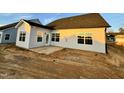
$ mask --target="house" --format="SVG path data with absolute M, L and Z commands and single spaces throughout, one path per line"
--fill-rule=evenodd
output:
M 18 22 L 16 22 L 14 23 L 8 24 L 0 27 L 0 43 L 15 43 L 16 41 L 17 32 L 17 28 L 14 27 L 16 26 Z M 28 21 L 39 23 L 37 24 L 41 24 L 39 20 L 37 19 L 32 19 Z
M 103 18 L 100 14 L 96 13 L 90 13 L 92 14 L 87 14 L 76 16 L 65 18 L 60 19 L 52 22 L 45 26 L 44 25 L 40 25 L 36 23 L 30 22 L 26 20 L 20 20 L 20 21 L 16 26 L 17 30 L 17 34 L 16 45 L 20 47 L 30 49 L 28 48 L 33 48 L 43 46 L 50 46 L 48 45 L 58 46 L 66 48 L 78 49 L 82 50 L 93 51 L 102 53 L 106 53 L 106 29 L 111 26 L 103 19 Z
M 13 23 L 6 25 L 0 27 L 0 43 L 15 43 L 16 41 L 17 29 L 15 29 L 15 27 L 17 23 L 16 21 L 15 23 Z
M 107 41 L 110 43 L 115 43 L 115 44 L 124 46 L 124 33 L 117 32 L 115 33 L 107 33 Z
M 18 27 L 16 42 L 16 46 L 28 49 L 31 48 L 39 47 L 42 46 L 46 45 L 50 45 L 50 34 L 51 28 L 43 25 L 42 24 L 38 24 L 33 22 L 31 22 L 27 20 L 22 19 L 16 26 L 17 29 Z

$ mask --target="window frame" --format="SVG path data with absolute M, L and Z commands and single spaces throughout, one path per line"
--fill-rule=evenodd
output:
M 26 38 L 26 32 L 22 31 L 20 31 L 19 37 L 19 41 L 25 42 Z
M 54 42 L 59 42 L 60 40 L 60 33 L 52 33 L 51 41 Z
M 5 34 L 5 40 L 10 40 L 10 34 Z M 8 36 L 7 37 L 7 35 L 8 35 Z
M 41 35 L 37 35 L 37 42 L 42 42 L 43 40 L 43 36 Z
M 93 45 L 93 40 L 92 36 L 90 36 L 78 35 L 77 38 L 77 43 L 79 44 L 92 45 Z
M 93 45 L 93 38 L 90 36 L 86 36 L 85 39 L 85 44 L 88 45 Z
M 84 44 L 85 43 L 84 40 L 84 36 L 77 36 L 77 43 L 80 44 Z M 81 41 L 82 41 L 82 42 L 81 43 Z

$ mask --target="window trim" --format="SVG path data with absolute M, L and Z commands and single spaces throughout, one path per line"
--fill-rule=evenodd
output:
M 52 33 L 51 40 L 53 42 L 60 42 L 60 33 Z
M 88 36 L 78 35 L 77 38 L 77 44 L 80 44 L 85 45 L 83 44 L 88 45 L 93 45 L 93 37 L 92 36 Z M 81 42 L 82 39 L 84 41 Z M 81 41 L 79 41 L 79 40 L 80 40 Z M 89 40 L 89 41 L 88 42 L 88 40 Z
M 77 43 L 80 44 L 85 44 L 84 39 L 86 38 L 83 36 L 77 36 Z M 82 39 L 82 43 L 81 41 Z M 79 42 L 79 40 L 80 40 L 80 41 Z
M 85 44 L 88 45 L 93 45 L 93 38 L 90 36 L 86 36 L 85 39 Z M 86 40 L 87 40 L 87 41 L 86 42 Z M 88 42 L 88 40 L 89 40 L 89 41 Z
M 22 31 L 20 31 L 19 37 L 19 41 L 24 42 L 25 42 L 26 38 L 26 32 Z
M 37 42 L 43 42 L 43 33 L 41 31 L 37 31 L 37 37 L 36 35 L 37 39 Z
M 39 35 L 37 35 L 37 42 L 42 42 L 43 41 L 43 37 Z
M 5 36 L 4 40 L 11 40 L 10 39 L 10 34 L 5 34 Z M 9 35 L 8 38 L 9 39 L 7 39 L 7 35 Z

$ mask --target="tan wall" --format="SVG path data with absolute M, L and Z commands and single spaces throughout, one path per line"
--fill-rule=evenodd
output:
M 117 35 L 118 36 L 115 36 L 117 46 L 118 45 L 120 45 L 124 46 L 124 35 Z
M 124 35 L 118 35 L 114 38 L 116 38 L 116 42 L 124 42 Z
M 105 45 L 106 41 L 104 40 L 106 40 L 105 35 L 105 28 L 84 28 L 86 29 L 82 28 L 84 29 L 65 29 L 52 31 L 52 33 L 60 33 L 60 42 L 52 42 L 51 40 L 51 45 L 60 46 L 68 48 L 73 48 L 77 49 L 86 50 L 92 51 L 105 53 L 106 52 Z M 77 37 L 78 35 L 87 36 L 92 36 L 93 40 L 93 45 L 79 44 L 77 42 Z

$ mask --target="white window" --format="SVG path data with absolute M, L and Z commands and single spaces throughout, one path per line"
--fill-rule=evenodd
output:
M 52 33 L 52 41 L 57 42 L 59 42 L 60 38 L 60 34 L 58 33 Z
M 78 36 L 78 44 L 84 44 L 84 36 Z
M 42 42 L 42 37 L 43 36 L 39 35 L 37 37 L 37 42 Z
M 23 41 L 24 43 L 26 36 L 26 32 L 20 32 L 20 34 L 19 41 Z
M 42 35 L 43 37 L 42 32 L 38 31 L 37 34 L 37 42 L 42 42 Z
M 85 44 L 92 45 L 93 43 L 92 37 L 85 37 Z
M 10 34 L 5 34 L 5 40 L 9 40 L 10 38 Z
M 90 36 L 85 37 L 83 36 L 78 36 L 77 42 L 79 43 L 77 44 L 83 44 L 92 45 L 93 43 L 92 37 Z

